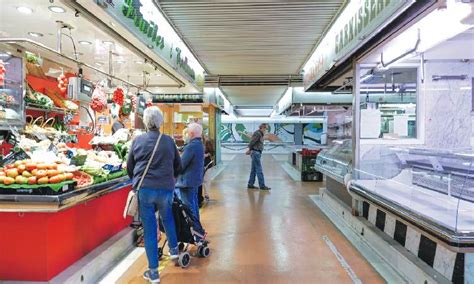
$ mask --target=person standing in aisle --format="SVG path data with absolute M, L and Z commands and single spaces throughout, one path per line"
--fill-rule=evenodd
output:
M 173 195 L 175 186 L 175 179 L 181 170 L 181 161 L 179 153 L 175 144 L 172 138 L 166 135 L 160 133 L 159 129 L 163 121 L 163 115 L 158 107 L 153 106 L 145 109 L 143 117 L 143 121 L 147 129 L 146 133 L 135 138 L 131 146 L 127 163 L 127 171 L 129 176 L 133 182 L 133 189 L 138 190 L 139 210 L 140 216 L 143 224 L 145 248 L 149 268 L 142 276 L 151 283 L 160 283 L 158 268 L 158 243 L 157 222 L 155 211 L 157 209 L 161 217 L 167 237 L 171 259 L 178 259 L 178 249 L 177 234 L 175 228 L 175 222 L 172 210 Z M 137 188 L 139 184 L 143 174 L 145 174 L 140 188 Z M 151 159 L 150 167 L 146 170 L 148 162 Z M 158 143 L 156 150 L 153 156 L 156 143 Z
M 204 146 L 202 142 L 202 126 L 196 123 L 190 123 L 187 128 L 187 136 L 189 141 L 183 150 L 183 153 L 181 157 L 182 165 L 182 170 L 177 183 L 182 201 L 191 209 L 197 222 L 194 229 L 205 238 L 205 232 L 200 223 L 199 206 L 198 196 L 199 188 L 203 181 L 204 169 Z
M 251 140 L 248 145 L 248 149 L 246 154 L 251 156 L 251 170 L 247 188 L 250 189 L 256 189 L 255 184 L 254 186 L 256 176 L 258 178 L 258 182 L 260 190 L 270 190 L 270 188 L 265 185 L 263 170 L 261 162 L 261 158 L 264 147 L 264 137 L 266 133 L 267 129 L 267 124 L 263 123 L 259 127 L 259 129 L 253 133 Z
M 211 180 L 210 176 L 212 171 L 211 168 L 213 167 L 214 163 L 213 158 L 215 154 L 214 147 L 212 141 L 209 139 L 205 139 L 205 149 L 204 168 L 205 166 L 204 173 L 204 179 L 203 183 L 204 199 L 209 202 L 209 195 Z

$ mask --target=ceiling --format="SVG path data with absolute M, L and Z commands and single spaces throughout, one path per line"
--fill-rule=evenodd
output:
M 310 1 L 306 0 L 287 1 L 273 0 L 210 1 L 200 0 L 189 1 L 179 0 L 158 0 L 159 6 L 166 15 L 206 68 L 211 75 L 257 75 L 280 74 L 298 74 L 302 65 L 308 57 L 326 28 L 343 4 L 343 0 Z
M 146 78 L 149 85 L 160 86 L 175 86 L 176 82 L 150 65 L 144 63 L 143 59 L 126 47 L 119 44 L 108 34 L 83 17 L 74 17 L 74 11 L 60 1 L 56 1 L 52 4 L 47 0 L 4 0 L 0 12 L 0 38 L 28 38 L 56 50 L 57 40 L 57 20 L 62 21 L 72 26 L 71 34 L 75 42 L 78 60 L 108 73 L 109 65 L 109 50 L 113 51 L 112 65 L 114 75 L 137 85 L 143 85 L 143 71 L 149 72 Z M 71 71 L 76 73 L 77 69 L 73 61 L 62 61 L 63 66 L 44 66 L 45 72 L 52 71 L 47 75 L 58 76 L 54 71 L 58 71 L 59 67 L 71 67 Z M 70 38 L 63 36 L 62 43 L 62 53 L 74 59 L 74 49 Z M 105 76 L 88 68 L 84 68 L 85 76 L 91 80 L 102 80 Z M 66 11 L 63 13 L 54 13 L 47 8 L 52 5 L 61 7 Z M 18 11 L 18 7 L 28 7 L 33 13 L 27 14 Z M 167 88 L 157 88 L 151 91 L 167 93 Z M 42 37 L 32 37 L 29 32 L 41 33 Z M 65 28 L 64 33 L 69 36 L 69 31 Z M 90 44 L 81 44 L 80 41 L 86 41 Z M 174 92 L 176 88 L 168 88 Z M 108 40 L 111 44 L 103 43 Z M 49 58 L 57 62 L 56 58 Z M 46 57 L 46 54 L 41 54 Z
M 288 86 L 224 86 L 220 88 L 224 94 L 230 99 L 232 104 L 238 106 L 271 106 L 274 104 L 268 104 L 269 100 L 276 103 L 286 90 Z
M 258 75 L 270 75 L 299 74 L 302 66 L 310 55 L 318 41 L 332 20 L 344 4 L 345 0 L 321 0 L 317 1 L 305 0 L 284 1 L 278 0 L 224 0 L 218 1 L 192 0 L 154 0 L 159 7 L 181 36 L 183 40 L 190 48 L 206 70 L 209 75 L 243 75 L 247 76 Z M 274 106 L 285 89 L 285 87 L 224 87 L 224 91 L 233 105 Z

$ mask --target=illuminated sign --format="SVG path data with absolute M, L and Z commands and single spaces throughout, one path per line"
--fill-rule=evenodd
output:
M 338 62 L 351 54 L 374 35 L 376 31 L 390 22 L 414 2 L 406 0 L 352 0 L 347 5 L 321 41 L 312 55 L 304 67 L 304 85 L 306 90 L 310 87 Z

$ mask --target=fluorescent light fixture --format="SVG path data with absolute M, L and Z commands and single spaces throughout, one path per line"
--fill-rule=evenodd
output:
M 42 33 L 34 32 L 28 32 L 28 36 L 29 35 L 33 37 L 43 37 L 43 34 Z
M 78 42 L 80 43 L 78 44 L 87 45 L 92 45 L 92 42 L 83 40 L 82 40 Z
M 18 7 L 17 6 L 17 11 L 24 14 L 32 14 L 33 12 L 34 11 L 30 8 L 22 6 Z
M 123 64 L 127 62 L 123 60 L 122 60 L 117 60 L 116 63 L 121 64 Z
M 96 62 L 95 65 L 98 66 L 102 66 L 105 64 L 101 62 Z
M 84 54 L 80 52 L 73 52 L 72 55 L 78 56 L 82 56 Z
M 111 41 L 103 41 L 102 40 L 103 44 L 112 45 L 115 43 Z
M 135 61 L 136 64 L 143 64 L 143 61 L 137 61 L 139 60 Z
M 472 87 L 461 87 L 460 90 L 472 90 Z
M 49 6 L 48 9 L 53 12 L 56 13 L 64 13 L 67 11 L 63 8 L 58 6 Z

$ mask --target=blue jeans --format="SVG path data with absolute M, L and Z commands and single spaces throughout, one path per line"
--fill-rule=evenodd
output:
M 256 176 L 257 176 L 258 180 L 259 187 L 261 188 L 265 186 L 263 171 L 262 167 L 261 160 L 262 153 L 257 151 L 252 151 L 251 154 L 251 171 L 248 183 L 248 185 L 254 185 Z
M 204 235 L 205 232 L 200 223 L 200 217 L 199 210 L 198 197 L 199 187 L 192 187 L 190 188 L 181 188 L 180 191 L 180 195 L 182 202 L 190 208 L 193 213 L 194 216 L 198 222 L 194 226 L 194 230 L 203 235 Z
M 165 189 L 142 188 L 139 191 L 139 209 L 144 231 L 144 238 L 146 254 L 148 259 L 149 269 L 158 269 L 158 246 L 157 229 L 158 229 L 155 211 L 158 210 L 163 223 L 167 238 L 170 252 L 177 253 L 178 249 L 177 236 L 175 226 L 175 222 L 172 210 L 173 194 L 173 190 Z

